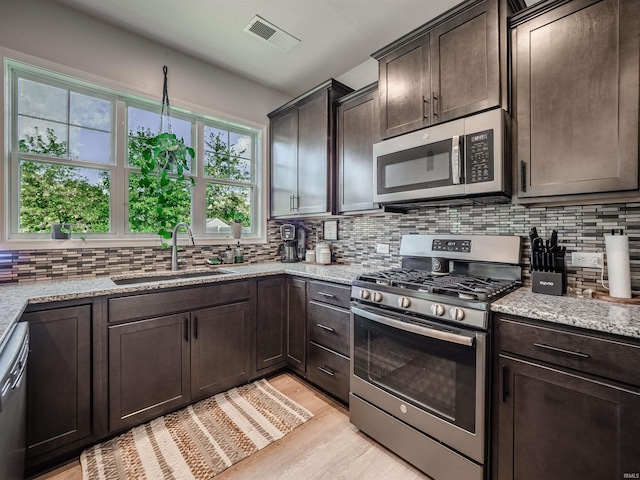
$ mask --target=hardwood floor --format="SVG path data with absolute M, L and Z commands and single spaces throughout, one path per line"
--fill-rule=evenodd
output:
M 342 406 L 291 373 L 285 373 L 269 379 L 273 386 L 312 412 L 315 417 L 280 440 L 236 464 L 216 476 L 216 480 L 403 480 L 428 479 L 428 477 L 362 433 L 349 422 L 348 411 Z M 79 462 L 73 462 L 35 480 L 82 480 L 82 474 Z

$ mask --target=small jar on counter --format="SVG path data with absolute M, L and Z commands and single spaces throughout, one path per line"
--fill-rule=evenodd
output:
M 331 254 L 330 245 L 326 244 L 319 244 L 316 248 L 316 259 L 317 263 L 324 264 L 331 264 Z
M 316 254 L 315 250 L 307 250 L 305 256 L 305 261 L 311 263 L 315 263 L 316 261 Z

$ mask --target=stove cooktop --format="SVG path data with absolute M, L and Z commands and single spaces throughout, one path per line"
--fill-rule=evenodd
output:
M 370 282 L 373 289 L 375 285 L 381 285 L 400 288 L 409 290 L 404 295 L 411 295 L 410 290 L 454 297 L 462 299 L 486 302 L 497 298 L 519 286 L 519 282 L 512 280 L 491 279 L 486 277 L 453 273 L 444 275 L 433 273 L 429 271 L 403 268 L 399 268 L 362 274 L 358 278 L 361 286 Z

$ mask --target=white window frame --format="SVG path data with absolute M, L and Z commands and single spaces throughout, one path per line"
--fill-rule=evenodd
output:
M 13 249 L 24 248 L 73 248 L 145 245 L 158 246 L 163 242 L 156 234 L 128 233 L 128 173 L 133 169 L 128 164 L 128 132 L 127 107 L 131 106 L 152 111 L 160 111 L 161 103 L 148 94 L 105 80 L 96 79 L 84 80 L 81 73 L 74 71 L 72 76 L 65 67 L 52 68 L 51 64 L 42 66 L 31 60 L 28 64 L 14 57 L 3 59 L 5 86 L 4 105 L 5 109 L 3 184 L 1 200 L 5 219 L 1 227 L 2 233 L 0 246 Z M 18 76 L 35 80 L 46 79 L 45 83 L 101 98 L 114 99 L 112 126 L 112 162 L 108 164 L 89 162 L 17 152 L 17 106 L 15 102 Z M 84 239 L 74 238 L 64 241 L 52 241 L 48 233 L 18 233 L 19 169 L 20 158 L 98 169 L 109 170 L 111 179 L 110 210 L 111 232 L 107 234 L 89 233 Z M 266 189 L 262 183 L 266 176 L 266 155 L 263 144 L 267 126 L 231 117 L 200 107 L 177 102 L 172 99 L 171 115 L 192 122 L 192 145 L 196 152 L 196 158 L 191 172 L 184 176 L 194 176 L 196 183 L 192 195 L 192 226 L 196 244 L 213 245 L 236 243 L 230 234 L 206 233 L 206 210 L 205 193 L 206 183 L 214 180 L 204 176 L 204 129 L 205 125 L 245 134 L 251 133 L 253 137 L 252 174 L 252 227 L 243 229 L 242 243 L 266 243 Z

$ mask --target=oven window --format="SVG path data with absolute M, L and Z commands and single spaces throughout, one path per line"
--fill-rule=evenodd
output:
M 390 154 L 377 157 L 379 183 L 378 187 L 379 193 L 388 193 L 451 185 L 451 156 L 452 140 L 446 140 L 439 142 L 413 148 Z
M 356 315 L 354 334 L 354 374 L 364 380 L 410 403 L 470 432 L 475 434 L 476 386 L 476 347 L 469 347 L 427 337 L 393 328 Z

